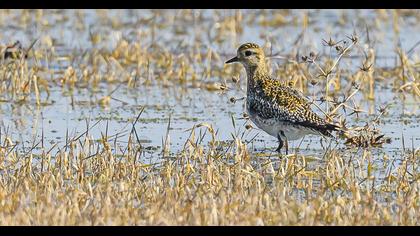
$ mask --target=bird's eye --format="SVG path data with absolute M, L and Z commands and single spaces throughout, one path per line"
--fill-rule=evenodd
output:
M 251 51 L 245 51 L 245 56 L 249 56 L 253 54 L 252 53 Z

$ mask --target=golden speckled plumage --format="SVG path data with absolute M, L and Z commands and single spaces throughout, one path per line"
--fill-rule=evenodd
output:
M 246 44 L 242 44 L 238 49 L 238 52 L 243 50 L 253 48 L 257 49 L 260 48 L 257 44 L 253 43 L 244 43 Z
M 283 145 L 283 140 L 292 140 L 300 138 L 307 134 L 319 134 L 327 136 L 331 136 L 330 131 L 338 129 L 336 126 L 327 122 L 311 110 L 309 102 L 299 91 L 292 87 L 283 84 L 278 80 L 276 80 L 269 75 L 265 62 L 265 58 L 263 50 L 256 44 L 252 43 L 247 43 L 240 46 L 236 54 L 238 55 L 225 63 L 239 62 L 243 64 L 247 73 L 247 99 L 246 104 L 247 110 L 252 121 L 260 128 L 279 140 L 279 151 Z
M 309 108 L 310 106 L 306 98 L 297 90 L 291 87 L 283 85 L 280 81 L 267 77 L 259 77 L 255 82 L 253 88 L 249 88 L 247 94 L 247 102 L 248 112 L 254 112 L 259 116 L 265 119 L 269 119 L 273 118 L 284 122 L 307 127 L 319 132 L 324 135 L 330 136 L 328 129 L 328 124 Z

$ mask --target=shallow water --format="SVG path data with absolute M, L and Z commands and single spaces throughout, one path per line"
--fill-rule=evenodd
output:
M 110 105 L 106 107 L 98 106 L 98 100 L 116 88 L 116 85 L 100 85 L 100 90 L 94 93 L 89 89 L 79 89 L 71 94 L 57 87 L 52 89 L 49 97 L 41 93 L 41 100 L 50 105 L 37 107 L 34 101 L 28 104 L 19 105 L 8 102 L 0 102 L 1 130 L 28 147 L 36 140 L 45 139 L 43 144 L 46 150 L 55 144 L 64 145 L 66 135 L 74 137 L 86 131 L 87 121 L 91 126 L 100 120 L 88 133 L 98 140 L 108 125 L 108 135 L 119 134 L 117 140 L 122 146 L 128 139 L 127 134 L 131 131 L 132 125 L 142 106 L 146 108 L 135 127 L 142 144 L 150 150 L 154 159 L 158 159 L 170 116 L 171 122 L 169 133 L 171 152 L 176 152 L 182 148 L 189 135 L 189 129 L 195 124 L 206 122 L 212 124 L 217 132 L 220 140 L 232 140 L 231 134 L 245 132 L 244 140 L 253 140 L 249 147 L 256 151 L 272 151 L 277 147 L 276 139 L 259 130 L 245 131 L 242 115 L 244 111 L 244 101 L 239 101 L 234 104 L 229 102 L 229 97 L 241 97 L 245 94 L 230 83 L 228 91 L 220 92 L 180 85 L 165 87 L 156 82 L 151 85 L 128 89 L 123 85 L 114 93 Z M 142 10 L 112 11 L 107 15 L 117 15 L 121 21 L 114 28 L 110 19 L 98 21 L 104 14 L 94 10 L 84 10 L 84 16 L 76 17 L 75 11 L 58 11 L 44 11 L 44 18 L 50 27 L 41 27 L 34 21 L 33 25 L 23 26 L 16 22 L 1 21 L 3 30 L 0 34 L 0 42 L 4 44 L 18 39 L 26 46 L 36 37 L 40 37 L 40 42 L 36 47 L 47 48 L 45 35 L 51 35 L 56 53 L 63 56 L 70 54 L 79 55 L 94 48 L 114 48 L 119 39 L 138 40 L 138 32 L 151 30 L 146 22 L 151 16 L 150 12 Z M 399 33 L 394 32 L 392 24 L 379 21 L 372 10 L 350 11 L 347 15 L 353 19 L 339 24 L 341 11 L 326 10 L 322 11 L 308 11 L 310 22 L 302 42 L 302 55 L 312 50 L 323 52 L 322 40 L 332 36 L 350 35 L 353 31 L 353 25 L 359 31 L 362 38 L 366 40 L 365 24 L 372 25 L 369 36 L 378 58 L 376 63 L 377 67 L 389 67 L 395 65 L 395 44 L 400 43 L 403 49 L 408 50 L 419 40 L 420 25 L 411 23 L 409 18 L 400 22 Z M 368 114 L 362 114 L 359 120 L 350 119 L 350 125 L 363 124 L 367 119 L 375 116 L 379 105 L 386 103 L 393 103 L 384 119 L 381 130 L 386 136 L 391 137 L 391 143 L 373 151 L 377 153 L 384 153 L 396 158 L 400 155 L 404 137 L 406 148 L 420 147 L 420 134 L 418 104 L 411 96 L 404 101 L 388 88 L 378 85 L 375 92 L 375 101 L 362 103 L 365 110 L 372 111 Z M 241 42 L 252 41 L 261 44 L 271 42 L 275 51 L 284 54 L 290 53 L 290 47 L 304 28 L 298 20 L 303 16 L 303 11 L 291 11 L 286 17 L 287 22 L 297 18 L 297 23 L 279 27 L 263 27 L 252 23 L 245 27 L 242 34 L 230 36 L 222 43 L 212 44 L 203 37 L 204 43 L 210 43 L 211 47 L 227 59 L 235 53 L 235 47 Z M 214 32 L 218 27 L 213 18 L 213 11 L 206 10 L 202 16 L 203 20 L 185 26 L 176 18 L 181 12 L 166 10 L 159 20 L 171 22 L 162 29 L 156 30 L 154 39 L 166 44 L 170 50 L 177 50 L 180 41 L 188 51 L 188 45 L 207 31 Z M 322 155 L 324 142 L 322 146 L 317 136 L 307 136 L 303 141 L 297 140 L 288 145 L 293 148 L 299 147 L 302 154 Z M 49 69 L 61 71 L 72 63 L 58 60 L 49 62 Z M 93 46 L 89 39 L 89 30 L 103 34 L 102 43 Z M 230 78 L 212 78 L 208 81 L 221 82 Z M 235 11 L 222 11 L 223 15 L 234 15 Z M 232 123 L 232 115 L 236 122 L 236 131 Z M 174 32 L 183 30 L 187 32 L 182 35 Z M 151 43 L 151 39 L 144 39 L 145 44 Z M 241 83 L 244 88 L 243 70 Z M 339 141 L 339 147 L 346 148 Z M 356 99 L 364 99 L 360 94 Z M 413 54 L 418 56 L 419 49 Z M 248 14 L 252 10 L 242 12 Z

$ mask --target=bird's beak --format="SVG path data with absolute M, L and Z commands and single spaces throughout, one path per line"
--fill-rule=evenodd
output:
M 232 58 L 229 60 L 225 62 L 227 64 L 235 62 L 238 62 L 239 60 L 237 56 L 233 58 Z

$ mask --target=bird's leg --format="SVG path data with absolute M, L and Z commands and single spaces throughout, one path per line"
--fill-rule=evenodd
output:
M 288 143 L 287 138 L 284 133 L 284 131 L 280 131 L 279 135 L 278 133 L 278 138 L 280 142 L 281 140 L 281 145 L 282 147 L 284 142 L 285 143 L 286 155 L 288 155 Z M 285 142 L 282 141 L 280 137 L 283 136 L 285 141 Z
M 282 148 L 284 143 L 281 138 L 280 135 L 279 133 L 277 136 L 279 144 L 277 149 L 275 150 L 280 153 L 281 149 Z

